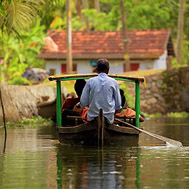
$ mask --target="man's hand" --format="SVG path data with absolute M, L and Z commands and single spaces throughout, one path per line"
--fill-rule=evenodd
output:
M 81 108 L 80 103 L 79 101 L 76 105 L 77 108 Z
M 119 113 L 123 110 L 121 109 L 117 110 L 116 109 L 115 114 L 118 113 Z

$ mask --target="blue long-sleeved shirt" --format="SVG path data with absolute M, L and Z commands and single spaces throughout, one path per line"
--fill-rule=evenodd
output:
M 98 116 L 100 108 L 101 110 L 102 108 L 105 117 L 107 118 L 110 123 L 113 123 L 115 110 L 118 110 L 122 108 L 121 104 L 121 100 L 119 87 L 115 79 L 111 78 L 106 74 L 104 73 L 100 73 L 99 75 L 90 79 L 89 79 L 84 88 L 80 99 L 80 104 L 82 108 L 84 108 L 88 105 L 89 105 L 88 118 L 89 121 L 93 120 L 94 118 Z

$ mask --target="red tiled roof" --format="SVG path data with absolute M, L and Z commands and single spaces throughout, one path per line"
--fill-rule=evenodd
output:
M 72 31 L 72 48 L 73 58 L 78 59 L 101 58 L 103 54 L 106 58 L 110 58 L 123 59 L 124 50 L 122 40 L 122 35 L 120 31 L 89 31 L 91 32 L 83 31 Z M 127 35 L 129 39 L 129 43 L 128 47 L 130 56 L 132 58 L 157 58 L 163 54 L 167 48 L 170 36 L 170 30 L 169 29 L 165 30 L 138 30 L 128 31 Z M 54 52 L 46 47 L 46 44 L 38 56 L 39 58 L 50 59 L 66 59 L 66 30 L 52 30 L 48 32 L 48 36 L 52 38 L 55 43 L 58 47 L 58 51 Z M 174 54 L 174 50 L 172 53 Z

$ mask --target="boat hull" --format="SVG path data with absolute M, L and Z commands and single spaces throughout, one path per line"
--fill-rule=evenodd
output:
M 119 145 L 130 146 L 134 146 L 138 145 L 139 132 L 131 127 L 127 127 L 113 124 L 109 125 L 105 125 L 103 132 L 103 140 L 99 134 L 98 123 L 94 122 L 92 123 L 82 124 L 77 126 L 63 127 L 57 127 L 58 132 L 59 136 L 59 140 L 61 143 L 68 144 L 86 145 L 93 146 L 104 145 L 102 146 L 111 145 Z
M 47 118 L 55 118 L 56 116 L 56 98 L 55 100 L 48 102 L 44 102 L 37 105 L 38 110 L 38 114 L 42 117 Z

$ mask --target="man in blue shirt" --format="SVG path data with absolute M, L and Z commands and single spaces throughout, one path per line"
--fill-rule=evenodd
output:
M 98 76 L 89 79 L 83 90 L 80 100 L 80 106 L 83 108 L 89 106 L 88 115 L 87 113 L 88 121 L 92 121 L 95 117 L 98 117 L 99 111 L 101 108 L 103 111 L 104 115 L 107 119 L 109 123 L 113 123 L 114 119 L 114 114 L 122 108 L 121 104 L 121 100 L 119 87 L 118 84 L 115 79 L 112 78 L 107 75 L 109 71 L 109 64 L 108 60 L 104 59 L 99 59 L 97 63 L 97 68 Z

